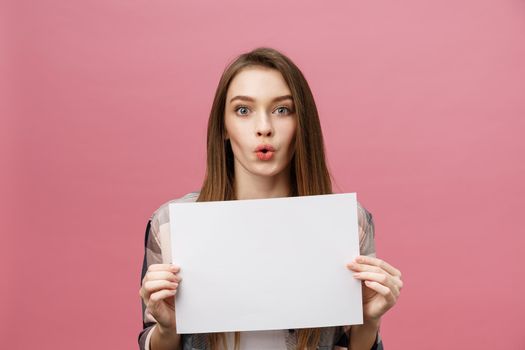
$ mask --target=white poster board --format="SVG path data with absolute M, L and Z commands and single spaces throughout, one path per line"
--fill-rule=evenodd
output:
M 359 255 L 357 204 L 355 193 L 263 199 L 170 204 L 170 228 L 173 263 L 181 266 L 181 282 L 175 299 L 177 330 L 180 334 L 193 333 L 285 329 L 359 324 L 363 323 L 361 282 L 353 277 L 345 265 Z

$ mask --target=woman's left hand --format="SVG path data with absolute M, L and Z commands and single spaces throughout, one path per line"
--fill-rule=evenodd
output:
M 385 261 L 372 257 L 359 255 L 354 262 L 347 264 L 347 268 L 356 272 L 354 277 L 364 282 L 363 295 L 363 305 L 364 321 L 378 321 L 388 310 L 394 306 L 400 294 L 403 284 L 400 271 Z

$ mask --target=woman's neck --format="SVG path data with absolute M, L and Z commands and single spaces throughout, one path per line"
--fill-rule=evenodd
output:
M 247 172 L 245 169 L 240 169 L 235 171 L 235 177 L 234 184 L 235 196 L 237 200 L 246 199 L 258 199 L 269 198 L 288 197 L 290 194 L 290 177 L 289 168 L 274 176 L 257 176 Z

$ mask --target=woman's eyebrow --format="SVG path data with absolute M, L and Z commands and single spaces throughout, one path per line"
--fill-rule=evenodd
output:
M 242 100 L 251 102 L 255 102 L 255 99 L 251 97 L 247 96 L 240 95 L 233 97 L 230 101 L 231 104 L 234 100 Z M 285 100 L 293 100 L 292 96 L 290 95 L 282 95 L 284 96 L 280 96 L 273 99 L 272 102 L 279 102 Z

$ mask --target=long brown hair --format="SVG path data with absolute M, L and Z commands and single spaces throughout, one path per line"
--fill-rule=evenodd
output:
M 297 128 L 295 136 L 295 152 L 291 161 L 290 176 L 290 196 L 298 196 L 332 194 L 332 184 L 325 157 L 324 144 L 317 108 L 311 91 L 307 82 L 299 68 L 286 56 L 275 49 L 264 47 L 260 47 L 239 56 L 227 66 L 220 79 L 215 95 L 208 122 L 207 141 L 207 165 L 205 178 L 197 202 L 212 201 L 235 200 L 234 185 L 234 162 L 233 153 L 230 142 L 225 139 L 225 131 L 224 114 L 227 94 L 230 83 L 235 76 L 244 68 L 252 66 L 259 66 L 279 70 L 291 91 L 297 119 Z M 320 338 L 320 328 L 298 329 L 298 349 L 316 349 Z M 209 344 L 212 350 L 218 350 L 221 345 L 225 348 L 226 338 L 224 333 L 209 333 L 208 338 Z M 240 332 L 235 332 L 235 349 L 239 348 Z

